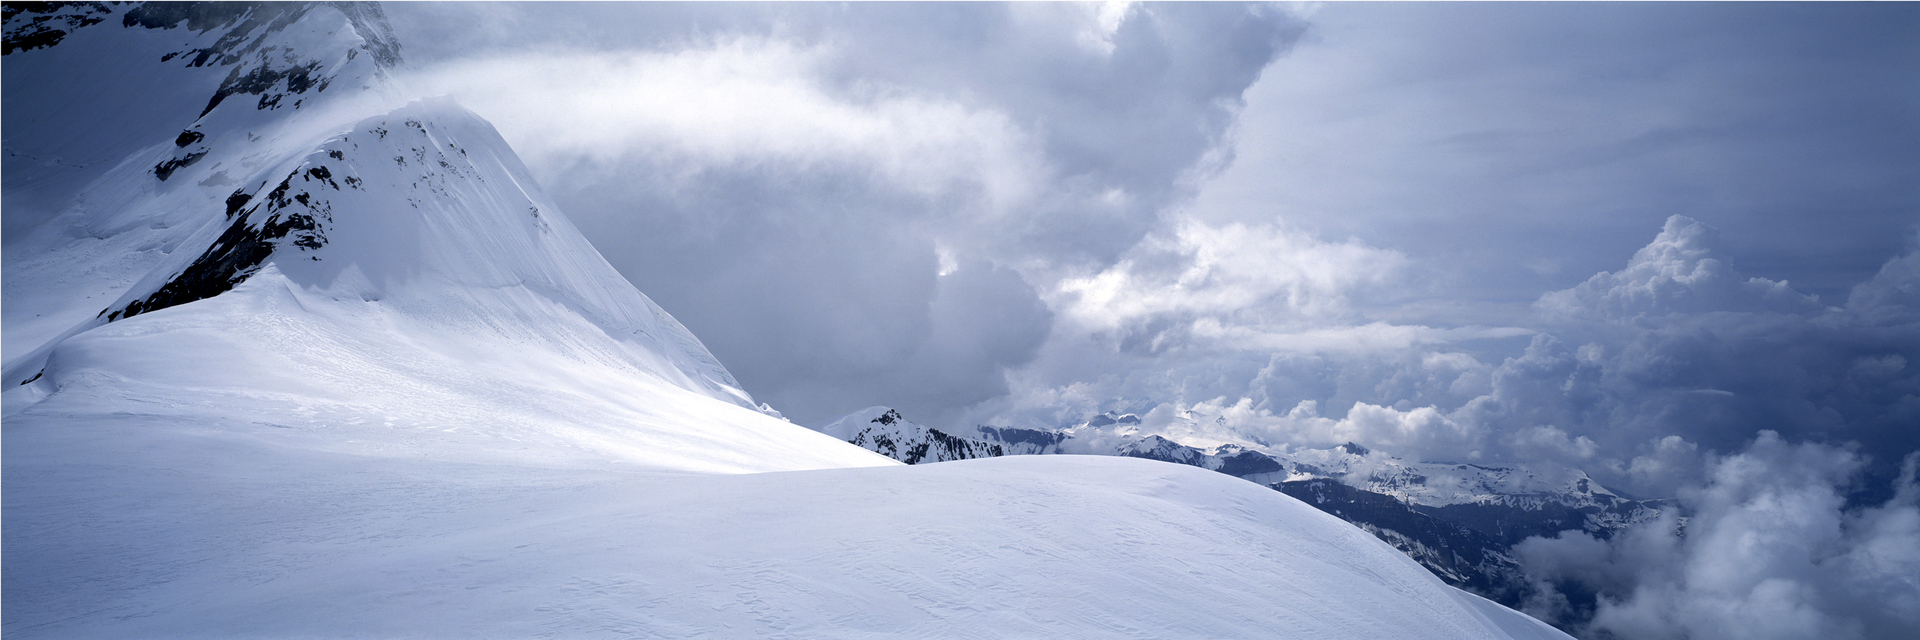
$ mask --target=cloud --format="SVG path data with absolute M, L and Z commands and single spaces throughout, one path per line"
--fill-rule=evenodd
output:
M 872 87 L 852 95 L 836 92 L 826 81 L 834 57 L 825 46 L 740 37 L 695 48 L 661 51 L 526 52 L 475 59 L 460 59 L 431 67 L 414 78 L 429 93 L 450 93 L 493 120 L 529 163 L 562 175 L 562 185 L 616 179 L 628 171 L 626 163 L 642 158 L 659 170 L 693 172 L 708 167 L 785 167 L 836 166 L 872 175 L 874 180 L 918 197 L 933 199 L 964 193 L 978 200 L 976 214 L 995 215 L 1028 198 L 1046 169 L 1033 141 L 1001 112 L 966 107 L 951 100 L 898 87 Z
M 1867 324 L 1873 326 L 1893 326 L 1920 322 L 1920 237 L 1916 237 L 1914 242 L 1915 250 L 1887 262 L 1871 279 L 1856 286 L 1848 298 L 1845 308 Z
M 1300 35 L 1303 23 L 1282 9 L 1264 6 L 1094 5 L 883 5 L 736 7 L 583 6 L 547 15 L 520 5 L 477 7 L 481 35 L 447 30 L 447 7 L 399 7 L 396 23 L 458 43 L 411 49 L 422 91 L 450 93 L 497 125 L 566 212 L 621 272 L 693 330 L 755 396 L 802 422 L 863 406 L 888 403 L 929 421 L 1008 390 L 1007 370 L 1029 362 L 1060 316 L 1048 304 L 1059 280 L 1108 268 L 1222 163 L 1243 90 Z M 607 25 L 633 22 L 630 35 Z
M 1514 549 L 1525 570 L 1543 591 L 1529 604 L 1529 614 L 1584 625 L 1584 636 L 1647 638 L 1907 638 L 1920 624 L 1920 490 L 1913 479 L 1920 454 L 1907 455 L 1892 498 L 1882 504 L 1848 508 L 1846 494 L 1866 462 L 1849 448 L 1808 443 L 1790 444 L 1772 431 L 1763 431 L 1744 451 L 1709 461 L 1706 480 L 1680 493 L 1682 508 L 1691 515 L 1683 523 L 1670 513 L 1610 540 L 1596 540 L 1578 531 L 1524 541 Z
M 1817 300 L 1794 291 L 1788 284 L 1757 277 L 1741 280 L 1713 246 L 1719 231 L 1683 215 L 1671 216 L 1655 240 L 1635 253 L 1624 270 L 1600 273 L 1571 289 L 1547 293 L 1535 305 L 1550 317 L 1600 318 L 1610 320 L 1629 320 L 1645 316 L 1708 311 L 1806 313 L 1822 310 Z
M 1749 273 L 1791 283 L 1832 305 L 1894 253 L 1912 233 L 1920 195 L 1905 178 L 1920 170 L 1920 132 L 1910 114 L 1920 89 L 1908 82 L 1920 45 L 1906 35 L 1920 19 L 1913 7 L 1686 4 L 1626 4 L 1328 3 L 1312 15 L 1313 33 L 1249 90 L 1234 163 L 1200 200 L 1214 220 L 1283 216 L 1302 230 L 1332 238 L 1359 237 L 1376 246 L 1401 252 L 1430 275 L 1430 291 L 1479 303 L 1450 315 L 1487 311 L 1486 302 L 1532 300 L 1542 291 L 1568 288 L 1645 244 L 1645 230 L 1677 212 L 1726 229 L 1725 246 Z
M 1057 303 L 1083 325 L 1096 330 L 1115 331 L 1138 325 L 1209 319 L 1215 332 L 1226 326 L 1314 326 L 1351 320 L 1348 298 L 1392 280 L 1405 263 L 1403 255 L 1354 243 L 1329 243 L 1274 224 L 1252 225 L 1233 223 L 1215 226 L 1187 218 L 1178 222 L 1171 233 L 1149 235 L 1117 264 L 1089 277 L 1065 279 L 1056 292 Z
M 1912 430 L 1914 397 L 1920 396 L 1920 373 L 1906 366 L 1920 348 L 1920 327 L 1896 300 L 1903 287 L 1911 287 L 1913 253 L 1891 259 L 1874 279 L 1860 286 L 1846 308 L 1823 307 L 1786 283 L 1740 275 L 1713 245 L 1714 229 L 1675 215 L 1658 236 L 1619 272 L 1604 272 L 1571 289 L 1543 295 L 1536 306 L 1557 343 L 1540 343 L 1506 369 L 1510 392 L 1491 405 L 1510 410 L 1499 417 L 1546 421 L 1589 435 L 1615 450 L 1675 433 L 1714 450 L 1729 451 L 1761 429 L 1772 429 L 1794 440 L 1857 441 L 1894 457 L 1920 446 Z M 1577 352 L 1564 343 L 1582 342 Z
M 1285 227 L 1183 220 L 1166 233 L 1150 235 L 1111 268 L 1067 281 L 1048 298 L 1064 317 L 1034 360 L 1011 377 L 1010 396 L 981 403 L 965 415 L 973 423 L 1061 427 L 1105 410 L 1194 412 L 1221 418 L 1196 438 L 1327 446 L 1351 440 L 1397 454 L 1430 460 L 1553 461 L 1580 467 L 1610 486 L 1641 495 L 1664 496 L 1701 479 L 1703 457 L 1744 447 L 1762 429 L 1794 442 L 1860 443 L 1870 475 L 1886 478 L 1901 455 L 1920 448 L 1920 369 L 1920 326 L 1902 313 L 1914 253 L 1894 258 L 1842 308 L 1818 305 L 1786 283 L 1743 275 L 1716 244 L 1717 230 L 1677 215 L 1621 268 L 1540 298 L 1534 314 L 1511 327 L 1438 327 L 1373 320 L 1356 298 L 1389 298 L 1413 287 L 1404 256 L 1361 244 L 1328 242 Z M 1504 358 L 1487 347 L 1525 338 L 1524 346 Z
M 1912 46 L 1895 32 L 1903 9 L 1851 8 L 1812 19 L 1788 7 L 1741 12 L 1711 7 L 1323 7 L 1310 34 L 1299 15 L 1269 5 L 588 5 L 554 11 L 522 5 L 403 5 L 392 9 L 415 62 L 421 84 L 451 93 L 497 123 L 557 201 L 619 270 L 691 328 L 758 398 L 805 422 L 871 404 L 897 405 L 921 421 L 1058 427 L 1110 408 L 1216 411 L 1244 435 L 1326 445 L 1350 439 L 1412 457 L 1567 461 L 1622 489 L 1659 496 L 1700 479 L 1703 456 L 1739 449 L 1765 428 L 1792 442 L 1861 443 L 1875 475 L 1920 444 L 1920 334 L 1914 254 L 1885 259 L 1911 238 L 1911 190 L 1892 186 L 1914 157 L 1903 129 L 1869 135 L 1839 108 L 1884 125 L 1903 91 L 1878 61 Z M 477 28 L 448 28 L 460 11 L 479 13 Z M 1846 47 L 1828 36 L 1859 32 Z

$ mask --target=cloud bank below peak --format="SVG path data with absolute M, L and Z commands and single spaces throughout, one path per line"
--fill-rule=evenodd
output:
M 1445 327 L 1368 319 L 1369 308 L 1341 298 L 1373 288 L 1391 295 L 1414 286 L 1393 252 L 1295 237 L 1258 252 L 1327 266 L 1347 277 L 1316 290 L 1313 279 L 1254 259 L 1234 264 L 1268 264 L 1247 278 L 1209 263 L 1219 254 L 1177 242 L 1143 242 L 1140 256 L 1094 278 L 1066 281 L 1055 307 L 1068 309 L 1063 329 L 1016 378 L 1015 393 L 1003 403 L 983 405 L 979 421 L 1043 426 L 1110 409 L 1146 411 L 1158 406 L 1215 418 L 1215 439 L 1331 446 L 1350 440 L 1429 460 L 1519 461 L 1554 460 L 1586 468 L 1607 483 L 1658 496 L 1698 479 L 1703 453 L 1738 451 L 1765 429 L 1793 442 L 1856 443 L 1869 451 L 1882 478 L 1902 455 L 1920 448 L 1920 368 L 1920 325 L 1913 314 L 1916 250 L 1894 258 L 1842 306 L 1825 306 L 1783 282 L 1743 275 L 1717 246 L 1715 228 L 1674 215 L 1620 270 L 1602 272 L 1571 288 L 1542 294 L 1533 311 L 1507 327 Z M 1227 234 L 1239 248 L 1266 237 L 1243 228 Z M 1352 264 L 1336 264 L 1328 255 L 1349 255 Z

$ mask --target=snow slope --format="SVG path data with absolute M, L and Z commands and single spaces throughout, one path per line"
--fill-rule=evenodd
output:
M 1249 441 L 1224 441 L 1199 426 L 1205 416 L 1189 411 L 1164 425 L 1146 426 L 1137 414 L 1108 412 L 1063 429 L 1029 429 L 980 425 L 947 431 L 913 423 L 888 407 L 871 407 L 809 427 L 910 465 L 1011 455 L 1081 454 L 1141 458 L 1194 466 L 1250 481 L 1299 499 L 1371 533 L 1409 556 L 1449 583 L 1516 607 L 1537 592 L 1514 558 L 1513 546 L 1532 536 L 1550 537 L 1574 529 L 1604 540 L 1661 514 L 1670 504 L 1669 500 L 1632 501 L 1612 493 L 1577 469 L 1555 464 L 1486 465 L 1413 462 L 1351 443 L 1325 449 L 1296 448 Z
M 1549 506 L 1573 509 L 1638 509 L 1640 505 L 1607 489 L 1579 469 L 1548 462 L 1485 465 L 1407 460 L 1353 443 L 1323 449 L 1299 448 L 1248 440 L 1221 440 L 1221 431 L 1200 428 L 1211 417 L 1188 410 L 1164 424 L 1148 427 L 1137 414 L 1112 412 L 1096 415 L 1081 423 L 1058 429 L 1030 429 L 978 426 L 945 430 L 951 437 L 974 443 L 975 448 L 999 446 L 1008 454 L 1043 454 L 1064 453 L 1142 457 L 1178 462 L 1222 472 L 1264 484 L 1327 478 L 1416 505 L 1436 508 L 1461 505 L 1502 506 L 1534 511 Z M 888 410 L 875 406 L 812 427 L 845 440 L 850 438 L 826 427 Z M 1635 522 L 1657 516 L 1657 509 L 1650 509 Z M 906 423 L 921 433 L 932 428 Z
M 692 334 L 624 281 L 565 219 L 486 122 L 446 100 L 398 101 L 383 69 L 398 61 L 376 8 L 358 5 L 58 6 L 53 12 L 89 12 L 55 43 L 13 48 L 35 11 L 8 6 L 5 300 L 3 634 L 10 637 L 1003 637 L 1559 637 L 1547 627 L 1454 590 L 1366 534 L 1273 491 L 1198 469 L 1143 460 L 1056 456 L 909 467 L 761 412 Z M 131 110 L 124 123 L 95 126 L 116 109 Z
M 1138 637 L 1457 638 L 1560 637 L 1517 613 L 1475 602 L 1357 529 L 1265 488 L 1200 469 L 1135 459 L 1074 456 L 1016 457 L 921 466 L 730 475 L 671 474 L 396 459 L 301 449 L 269 434 L 217 419 L 111 415 L 88 420 L 42 421 L 8 432 L 7 637 L 597 637 Z
M 152 407 L 216 403 L 226 415 L 323 434 L 330 446 L 455 459 L 498 457 L 591 463 L 614 461 L 663 469 L 740 472 L 889 463 L 753 410 L 750 398 L 689 331 L 627 283 L 559 213 L 490 124 L 444 99 L 393 105 L 375 88 L 386 83 L 372 53 L 294 67 L 314 69 L 305 94 L 275 94 L 290 82 L 284 76 L 257 101 L 230 96 L 203 113 L 195 105 L 182 116 L 194 138 L 169 129 L 70 196 L 58 214 L 6 247 L 6 413 L 11 421 L 28 419 L 34 402 L 55 393 L 63 405 L 94 406 L 145 396 Z M 56 84 L 9 86 L 8 97 L 58 93 L 58 81 L 104 65 L 116 52 L 137 51 L 128 64 L 161 64 L 155 51 L 193 46 L 155 39 L 191 28 L 153 29 L 108 21 L 73 32 L 58 46 L 7 54 L 10 85 L 18 68 Z M 329 5 L 276 16 L 278 43 L 257 46 L 298 62 L 308 50 L 367 51 L 352 17 Z M 7 140 L 45 148 L 63 127 L 91 149 L 90 124 L 123 98 L 83 111 L 38 110 L 37 126 Z M 208 103 L 203 100 L 153 100 L 154 110 Z M 167 87 L 136 83 L 132 96 L 165 93 Z M 253 74 L 241 64 L 230 71 L 186 69 L 231 77 Z M 32 191 L 54 193 L 59 184 L 27 180 Z M 194 42 L 230 40 L 214 27 Z M 229 35 L 255 22 L 239 13 Z M 159 168 L 186 156 L 198 159 L 163 172 Z

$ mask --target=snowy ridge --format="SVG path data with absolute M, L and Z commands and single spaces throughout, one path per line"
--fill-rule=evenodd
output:
M 1408 461 L 1352 443 L 1325 449 L 1277 447 L 1259 443 L 1196 443 L 1177 441 L 1179 436 L 1148 432 L 1138 414 L 1106 412 L 1069 428 L 1047 430 L 978 426 L 940 435 L 970 444 L 979 454 L 959 457 L 989 457 L 987 446 L 996 446 L 1006 455 L 1072 453 L 1150 458 L 1210 469 L 1263 484 L 1330 478 L 1370 492 L 1391 496 L 1409 504 L 1433 507 L 1481 505 L 1537 510 L 1552 506 L 1606 511 L 1635 503 L 1605 488 L 1580 470 L 1556 464 L 1488 465 Z M 900 421 L 909 428 L 891 430 L 891 442 L 915 441 L 915 435 L 939 430 L 908 422 L 888 407 L 871 407 L 810 427 L 849 442 L 869 423 Z M 1204 417 L 1190 413 L 1180 420 L 1190 424 Z M 1170 433 L 1194 432 L 1174 425 Z
M 1556 464 L 1488 465 L 1408 461 L 1352 443 L 1324 449 L 1297 448 L 1250 441 L 1219 441 L 1196 426 L 1210 417 L 1189 411 L 1163 427 L 1145 427 L 1139 414 L 1110 412 L 1095 415 L 1082 423 L 1053 431 L 1054 450 L 1166 459 L 1223 472 L 1263 483 L 1329 478 L 1369 491 L 1393 496 L 1411 504 L 1434 507 L 1467 504 L 1512 506 L 1523 509 L 1540 509 L 1550 504 L 1579 509 L 1606 509 L 1630 502 L 1590 478 L 1581 470 Z M 1002 433 L 1032 431 L 981 426 L 965 436 L 992 442 Z
M 235 187 L 272 170 L 271 165 L 310 151 L 343 123 L 390 109 L 384 66 L 399 62 L 377 7 L 309 8 L 304 4 L 68 5 L 55 11 L 98 10 L 100 22 L 69 32 L 55 45 L 9 52 L 6 94 L 44 96 L 42 100 L 9 102 L 5 115 L 5 178 L 8 189 L 6 377 L 16 384 L 59 338 L 104 322 L 108 305 L 154 271 L 165 269 L 184 242 L 192 249 L 209 245 L 192 236 L 232 215 L 227 206 Z M 9 16 L 8 33 L 41 17 L 21 10 Z
M 1374 534 L 1450 583 L 1516 606 L 1532 591 L 1512 555 L 1511 546 L 1531 536 L 1553 536 L 1564 530 L 1578 530 L 1602 539 L 1660 516 L 1668 502 L 1630 500 L 1614 494 L 1577 469 L 1554 465 L 1484 465 L 1411 462 L 1352 443 L 1325 449 L 1294 449 L 1255 442 L 1236 443 L 1198 438 L 1212 446 L 1192 446 L 1149 431 L 1138 414 L 1106 412 L 1064 429 L 1048 430 L 978 426 L 957 436 L 909 422 L 887 407 L 873 407 L 812 428 L 908 464 L 1000 455 L 1080 454 L 1142 458 L 1197 467 L 1244 479 L 1297 498 Z M 1167 429 L 1174 434 L 1193 435 L 1201 416 L 1189 411 Z M 881 436 L 852 427 L 883 422 L 910 426 L 890 428 Z M 930 450 L 945 452 L 937 458 L 917 454 Z
M 52 396 L 48 412 L 111 404 L 147 393 L 162 407 L 233 393 L 232 414 L 259 413 L 253 422 L 320 431 L 365 424 L 376 432 L 324 441 L 324 446 L 450 457 L 527 456 L 557 460 L 618 461 L 670 469 L 753 471 L 885 463 L 759 412 L 731 376 L 684 327 L 623 280 L 560 213 L 489 124 L 445 99 L 391 105 L 382 37 L 362 37 L 356 20 L 379 22 L 377 9 L 323 5 L 240 5 L 206 18 L 189 5 L 160 5 L 180 24 L 153 28 L 139 20 L 144 8 L 124 9 L 128 27 L 109 20 L 70 33 L 59 44 L 8 54 L 8 95 L 59 94 L 67 78 L 121 61 L 159 76 L 122 89 L 133 95 L 200 96 L 139 102 L 130 122 L 191 122 L 188 128 L 149 132 L 146 145 L 92 138 L 97 112 L 8 107 L 8 146 L 53 146 L 91 153 L 120 148 L 130 155 L 84 184 L 21 166 L 20 183 L 61 207 L 28 234 L 8 236 L 6 259 L 6 412 L 11 422 Z M 398 448 L 377 433 L 393 426 L 415 434 L 467 434 L 452 443 L 412 439 Z M 274 82 L 247 84 L 260 99 L 217 98 L 235 78 L 266 76 Z M 181 65 L 181 51 L 209 53 L 203 66 Z M 655 393 L 706 398 L 695 403 L 650 401 Z M 105 84 L 75 87 L 80 94 L 111 94 Z M 218 371 L 184 365 L 196 361 L 221 362 Z M 15 128 L 15 115 L 34 120 L 36 128 Z M 708 432 L 686 430 L 687 421 L 713 425 Z M 296 83 L 290 60 L 309 74 Z M 10 197 L 17 173 L 6 165 Z

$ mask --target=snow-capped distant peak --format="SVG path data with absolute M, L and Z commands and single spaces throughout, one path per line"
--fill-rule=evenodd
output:
M 952 435 L 940 430 L 910 422 L 894 409 L 882 406 L 874 406 L 850 413 L 839 418 L 810 425 L 810 429 L 908 464 L 998 457 L 1009 453 L 999 445 Z

